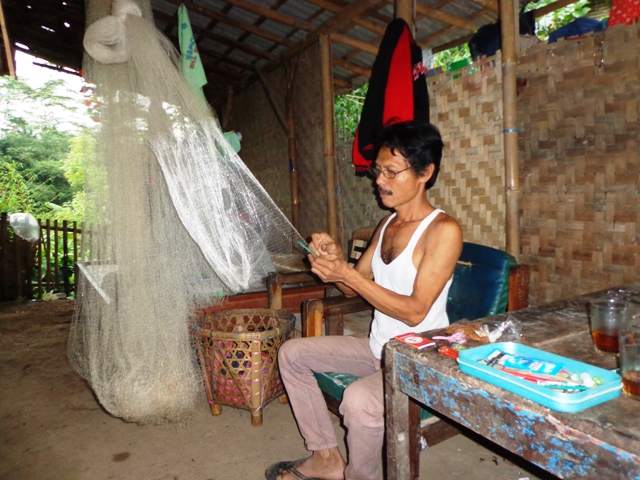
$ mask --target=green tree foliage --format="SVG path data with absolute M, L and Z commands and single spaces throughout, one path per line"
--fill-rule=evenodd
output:
M 368 88 L 368 82 L 362 86 L 357 88 L 348 94 L 337 96 L 334 103 L 334 115 L 336 124 L 342 129 L 346 130 L 352 134 L 354 134 L 360 119 L 362 109 Z
M 434 67 L 442 67 L 446 71 L 450 65 L 458 61 L 466 59 L 471 60 L 469 49 L 467 43 L 459 46 L 440 52 L 434 55 Z
M 0 181 L 3 186 L 0 192 L 1 210 L 11 212 L 28 212 L 43 218 L 77 219 L 81 201 L 82 181 L 79 159 L 83 141 L 74 139 L 73 130 L 81 132 L 77 136 L 83 137 L 83 127 L 76 122 L 79 100 L 60 92 L 65 81 L 59 80 L 49 81 L 41 88 L 35 89 L 20 80 L 3 77 L 0 81 Z M 71 131 L 59 128 L 62 121 L 72 126 Z M 66 218 L 67 213 L 75 218 Z
M 30 213 L 35 216 L 37 216 L 48 210 L 48 209 L 37 200 L 29 188 L 29 181 L 18 169 L 15 163 L 2 161 L 0 164 L 0 212 L 15 213 L 19 212 Z
M 52 214 L 54 218 L 81 222 L 83 218 L 85 202 L 84 183 L 84 173 L 83 164 L 86 169 L 86 164 L 85 159 L 93 157 L 95 150 L 95 137 L 90 130 L 84 129 L 71 139 L 71 148 L 69 153 L 62 163 L 61 169 L 66 179 L 74 193 L 72 199 L 61 206 L 52 206 L 53 210 Z
M 22 80 L 8 77 L 0 77 L 0 131 L 12 130 L 16 128 L 21 128 L 34 130 L 57 127 L 63 121 L 71 126 L 75 126 L 75 130 L 80 129 L 81 125 L 75 121 L 79 107 L 79 100 L 72 97 L 64 86 L 64 80 L 54 80 L 46 82 L 41 88 L 34 88 Z
M 591 9 L 589 5 L 589 0 L 579 0 L 578 2 L 559 9 L 544 16 L 537 19 L 536 24 L 536 36 L 542 40 L 547 41 L 550 33 L 578 18 L 586 16 Z M 537 9 L 555 2 L 557 0 L 538 0 L 538 2 L 528 5 L 527 10 Z
M 68 154 L 70 147 L 71 133 L 58 131 L 54 128 L 46 128 L 38 133 L 20 128 L 17 128 L 0 137 L 0 157 L 3 163 L 9 163 L 13 165 L 25 180 L 28 187 L 36 201 L 41 204 L 54 203 L 60 204 L 72 200 L 73 192 L 61 169 L 62 161 Z

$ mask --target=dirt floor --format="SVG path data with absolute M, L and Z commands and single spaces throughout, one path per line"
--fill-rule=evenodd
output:
M 50 302 L 0 303 L 0 479 L 31 480 L 94 480 L 98 479 L 167 480 L 226 480 L 263 479 L 265 467 L 277 461 L 301 458 L 309 454 L 304 448 L 288 405 L 273 402 L 266 407 L 262 427 L 251 427 L 249 411 L 224 408 L 221 416 L 213 417 L 203 394 L 191 418 L 184 423 L 158 426 L 140 426 L 120 421 L 103 410 L 82 378 L 73 370 L 67 359 L 67 340 L 74 303 L 71 299 Z M 555 478 L 496 449 L 490 449 L 461 434 L 421 453 L 421 478 L 497 479 L 530 480 Z M 335 425 L 338 438 L 343 439 L 344 433 L 336 417 Z

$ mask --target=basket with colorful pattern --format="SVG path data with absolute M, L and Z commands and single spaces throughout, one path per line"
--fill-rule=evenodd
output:
M 295 316 L 284 310 L 256 309 L 245 309 L 216 312 L 200 318 L 196 331 L 196 340 L 207 396 L 213 415 L 220 415 L 222 404 L 251 411 L 252 425 L 257 426 L 262 425 L 262 409 L 275 398 L 283 396 L 284 391 L 277 364 L 277 355 L 279 347 L 288 339 L 294 336 Z

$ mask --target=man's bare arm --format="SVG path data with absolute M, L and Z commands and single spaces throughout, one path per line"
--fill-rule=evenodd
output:
M 402 295 L 391 291 L 376 284 L 372 278 L 367 278 L 355 269 L 336 268 L 332 269 L 321 261 L 322 257 L 316 262 L 318 271 L 322 272 L 323 281 L 340 282 L 372 304 L 376 309 L 411 326 L 415 326 L 423 320 L 451 277 L 462 248 L 462 233 L 459 225 L 452 217 L 444 216 L 433 221 L 416 247 L 423 249 L 422 259 L 418 265 L 412 295 Z M 365 253 L 374 254 L 370 247 Z M 371 257 L 367 261 L 370 269 Z

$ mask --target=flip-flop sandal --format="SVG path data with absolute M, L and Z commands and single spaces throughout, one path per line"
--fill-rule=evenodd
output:
M 299 480 L 323 480 L 316 477 L 308 477 L 297 470 L 297 466 L 301 464 L 307 459 L 305 458 L 294 461 L 285 461 L 274 464 L 267 468 L 265 475 L 266 480 L 277 480 L 277 477 L 286 473 L 290 474 Z

